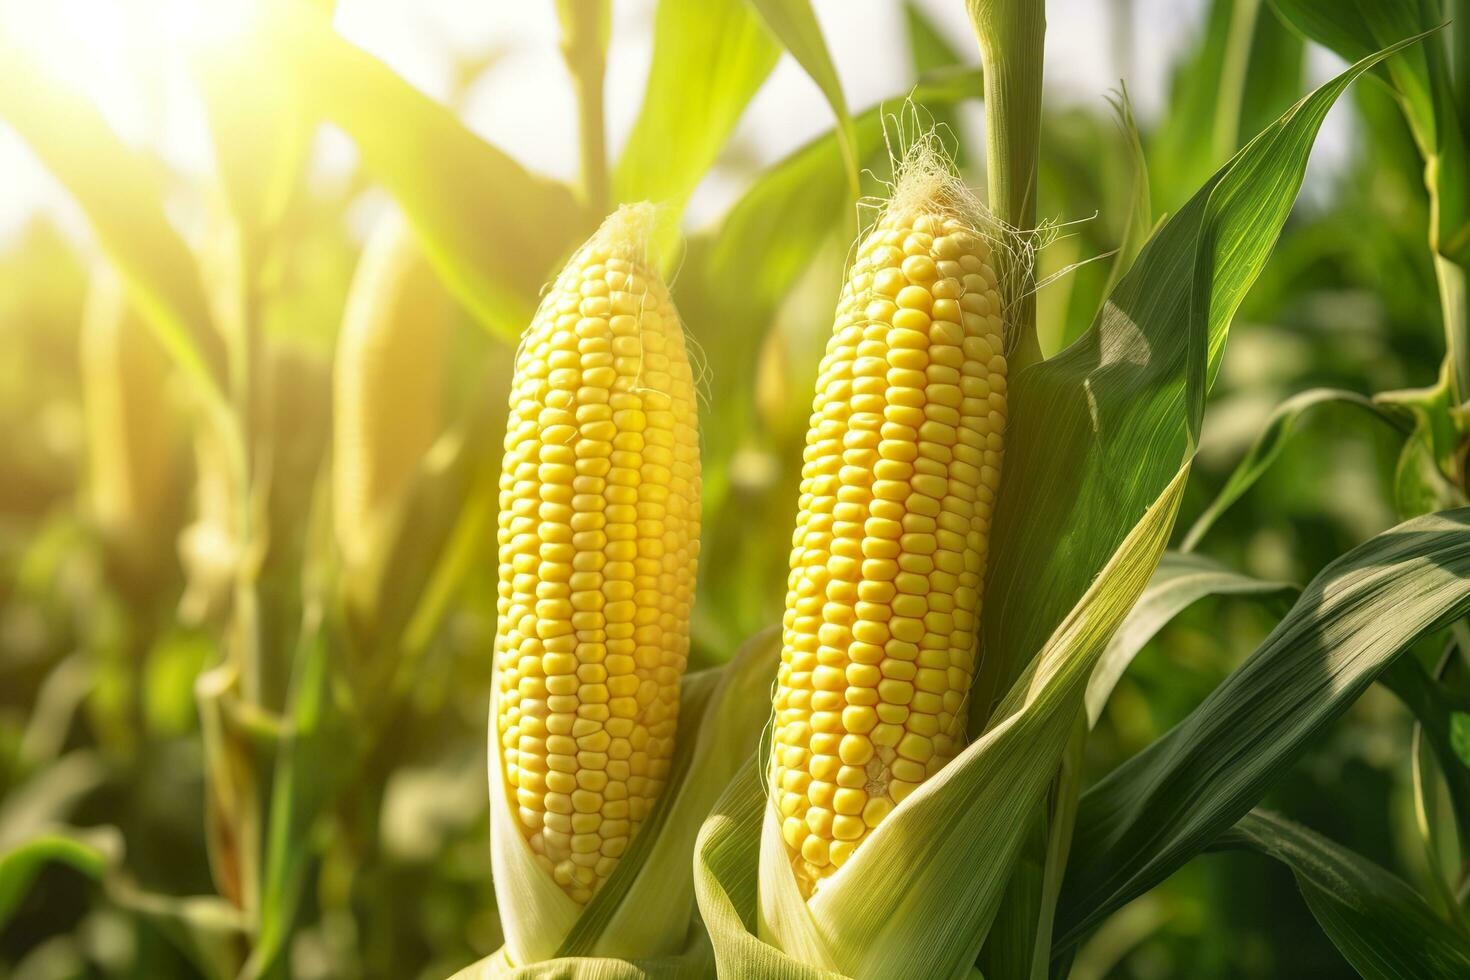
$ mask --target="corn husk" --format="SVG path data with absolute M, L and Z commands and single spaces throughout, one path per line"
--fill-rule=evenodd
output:
M 739 767 L 749 764 L 769 715 L 769 686 L 780 651 L 777 631 L 767 630 L 748 641 L 727 665 L 686 675 L 682 690 L 679 743 L 669 785 L 604 886 L 584 908 L 572 900 L 536 862 L 507 801 L 499 752 L 490 751 L 492 861 L 505 940 L 504 949 L 478 966 L 477 977 L 503 977 L 509 969 L 550 961 L 567 965 L 572 958 L 589 970 L 599 957 L 643 963 L 657 962 L 681 975 L 705 976 L 699 936 L 690 942 L 690 927 L 694 917 L 694 885 L 689 869 L 702 820 Z

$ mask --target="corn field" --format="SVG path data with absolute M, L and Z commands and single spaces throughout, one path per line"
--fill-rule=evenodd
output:
M 1356 977 L 1470 978 L 1470 5 L 1452 0 L 562 0 L 541 4 L 375 4 L 366 0 L 0 0 L 0 980 L 655 978 L 1053 980 Z

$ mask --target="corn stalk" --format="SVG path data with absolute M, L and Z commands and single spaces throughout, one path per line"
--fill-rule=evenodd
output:
M 968 12 L 980 49 L 983 66 L 986 107 L 987 170 L 989 207 L 1003 222 L 1018 230 L 1024 244 L 1037 223 L 1037 178 L 1041 124 L 1045 21 L 1045 0 L 966 0 Z M 1008 354 L 1016 370 L 1042 359 L 1036 333 L 1035 279 L 1023 247 L 1001 260 L 1010 266 L 1000 272 L 1007 312 Z
M 1464 141 L 1470 109 L 1470 6 L 1462 0 L 1447 0 L 1445 13 L 1451 16 L 1449 67 L 1453 85 L 1446 84 L 1447 98 L 1452 98 L 1454 111 L 1446 114 L 1454 120 L 1453 134 L 1458 138 L 1456 153 L 1457 166 L 1445 173 L 1436 166 L 1433 171 L 1435 182 L 1430 188 L 1433 220 L 1442 216 L 1440 182 L 1455 181 L 1454 197 L 1464 209 L 1470 196 L 1470 178 L 1466 174 Z M 1439 252 L 1440 242 L 1436 238 L 1436 275 L 1439 283 L 1448 358 L 1452 366 L 1453 399 L 1456 404 L 1463 404 L 1470 395 L 1470 286 L 1467 282 L 1467 267 L 1464 259 L 1452 260 Z M 1463 241 L 1468 227 L 1463 224 L 1456 235 L 1456 241 Z M 1462 216 L 1470 223 L 1470 215 Z
M 610 192 L 610 176 L 607 164 L 606 135 L 604 113 L 604 79 L 610 32 L 611 9 L 608 0 L 557 0 L 557 11 L 562 27 L 562 53 L 575 88 L 579 118 L 581 189 L 589 211 L 596 216 L 608 211 Z
M 1042 360 L 1036 325 L 1035 277 L 1029 254 L 1036 224 L 1044 58 L 1045 0 L 967 0 L 967 8 L 980 50 L 985 82 L 987 167 L 989 206 L 1002 221 L 1017 231 L 1017 248 L 998 251 L 997 262 L 1006 312 L 1007 352 L 1013 372 Z M 1044 975 L 1049 965 L 1050 922 L 1071 833 L 1071 806 L 1075 799 L 1075 766 L 1068 766 L 1069 779 L 1059 774 L 1047 801 L 1038 806 L 988 943 L 981 956 L 981 967 L 988 975 L 1009 976 Z

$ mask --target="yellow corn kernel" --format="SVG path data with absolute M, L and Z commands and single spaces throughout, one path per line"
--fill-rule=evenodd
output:
M 519 822 L 532 850 L 574 900 L 586 903 L 609 874 L 666 784 L 675 742 L 680 682 L 687 660 L 699 541 L 701 480 L 694 382 L 679 318 L 664 282 L 642 256 L 652 216 L 651 205 L 635 205 L 616 212 L 576 255 L 545 296 L 517 354 L 500 486 L 499 585 L 493 750 L 501 752 L 510 797 L 527 788 L 532 805 L 520 805 Z M 797 793 L 791 792 L 784 832 L 793 849 L 808 838 Z M 570 814 L 570 837 L 550 815 Z M 793 776 L 789 786 L 805 791 L 812 780 Z
M 837 309 L 833 336 L 820 367 L 803 467 L 800 511 L 791 556 L 781 669 L 775 699 L 772 785 L 790 788 L 782 813 L 806 812 L 799 832 L 788 816 L 787 848 L 798 883 L 808 898 L 919 783 L 955 755 L 964 743 L 964 704 L 974 674 L 980 593 L 1003 442 L 1006 366 L 990 244 L 965 217 L 945 208 L 937 195 L 921 201 L 910 195 L 888 209 L 860 246 Z M 819 737 L 824 751 L 837 738 L 839 758 L 817 767 Z M 818 696 L 840 699 L 815 711 Z M 820 667 L 811 668 L 811 650 L 819 650 Z

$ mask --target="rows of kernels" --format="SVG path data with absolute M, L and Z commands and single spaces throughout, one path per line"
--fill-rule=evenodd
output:
M 772 789 L 799 884 L 808 895 L 849 858 L 868 833 L 921 782 L 955 756 L 963 743 L 992 508 L 999 481 L 1006 407 L 1006 367 L 997 283 L 986 239 L 955 218 L 911 213 L 885 216 L 860 247 L 839 303 L 834 331 L 821 364 L 804 458 L 776 697 Z
M 679 318 L 658 275 L 595 240 L 568 267 L 545 298 L 517 357 L 500 490 L 500 574 L 497 637 L 497 728 L 509 798 L 537 860 L 575 900 L 585 903 L 609 874 L 665 785 L 673 752 L 699 544 L 700 482 L 695 394 Z

